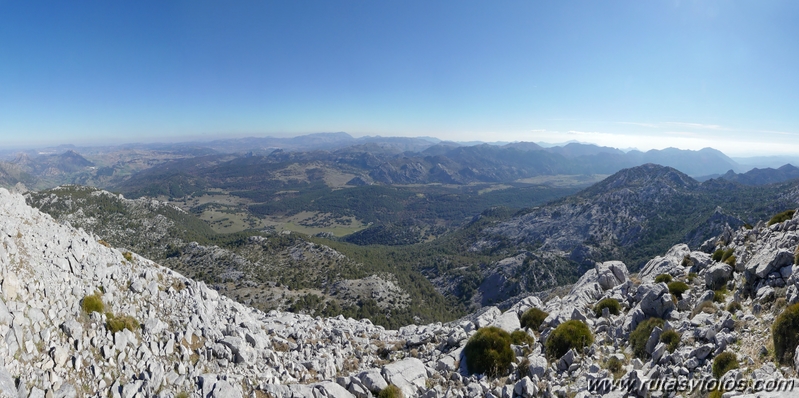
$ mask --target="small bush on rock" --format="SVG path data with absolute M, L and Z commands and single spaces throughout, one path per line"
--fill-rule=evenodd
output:
M 656 283 L 670 283 L 673 279 L 671 275 L 669 274 L 661 274 L 655 277 L 654 282 Z
M 659 340 L 667 345 L 667 350 L 672 354 L 678 347 L 681 340 L 681 335 L 674 330 L 670 329 L 662 333 Z
M 719 303 L 723 303 L 728 292 L 725 286 L 720 289 L 718 289 L 714 291 L 713 303 L 714 302 Z
M 615 376 L 619 375 L 623 369 L 623 365 L 622 361 L 615 356 L 610 356 L 605 363 L 605 367 Z
M 772 305 L 772 306 L 771 310 L 775 313 L 780 311 L 787 306 L 787 299 L 784 297 L 780 297 L 776 299 Z
M 511 363 L 516 357 L 510 346 L 512 339 L 509 333 L 497 327 L 487 327 L 478 330 L 469 340 L 464 349 L 464 354 L 466 358 L 467 369 L 474 374 L 484 374 L 490 376 L 505 375 L 509 371 Z
M 775 215 L 769 220 L 768 225 L 769 226 L 789 220 L 793 218 L 795 211 L 796 210 L 786 210 L 786 211 L 779 213 Z
M 736 301 L 731 301 L 728 305 L 726 309 L 729 312 L 734 314 L 735 313 L 742 310 L 742 307 L 740 303 Z
M 712 260 L 716 262 L 721 262 L 724 254 L 724 250 L 722 249 L 718 249 L 713 253 L 712 258 Z
M 127 329 L 131 331 L 135 331 L 140 328 L 140 323 L 136 319 L 131 316 L 126 315 L 120 316 L 115 316 L 111 313 L 107 313 L 106 316 L 107 319 L 106 324 L 107 329 L 113 333 L 115 333 L 124 329 Z
M 104 304 L 101 297 L 101 295 L 99 292 L 92 295 L 85 296 L 81 304 L 83 310 L 86 314 L 90 314 L 93 312 L 97 312 L 102 313 L 104 310 Z
M 520 319 L 520 323 L 523 328 L 527 328 L 531 329 L 535 331 L 539 330 L 540 326 L 549 314 L 537 308 L 531 308 L 525 311 Z
M 620 313 L 621 308 L 619 303 L 617 299 L 611 298 L 605 298 L 600 301 L 595 305 L 594 310 L 596 316 L 598 317 L 602 316 L 602 312 L 604 308 L 608 308 L 610 314 L 617 315 Z
M 783 364 L 792 364 L 793 356 L 799 341 L 799 303 L 788 306 L 775 320 L 772 326 L 772 336 L 776 360 Z
M 512 344 L 517 345 L 522 345 L 533 346 L 535 343 L 535 338 L 522 330 L 516 330 L 510 334 Z
M 717 379 L 721 378 L 725 374 L 729 371 L 733 369 L 737 369 L 739 365 L 736 355 L 730 352 L 723 352 L 714 358 L 712 368 L 713 376 Z
M 385 389 L 381 390 L 377 396 L 379 398 L 404 398 L 402 391 L 396 386 L 390 383 Z
M 689 255 L 685 255 L 681 263 L 683 267 L 689 268 L 694 266 L 694 262 Z
M 553 360 L 560 358 L 570 350 L 568 349 L 573 349 L 578 352 L 582 352 L 584 348 L 593 344 L 594 339 L 588 326 L 584 323 L 578 320 L 569 320 L 557 326 L 548 337 L 545 344 L 546 353 L 549 358 Z
M 733 258 L 734 249 L 732 248 L 728 248 L 730 249 L 725 250 L 722 256 L 721 261 L 727 263 L 728 259 L 732 256 Z M 734 265 L 734 261 L 733 259 L 733 263 Z
M 655 327 L 663 327 L 664 323 L 664 320 L 659 318 L 650 318 L 638 324 L 634 331 L 630 334 L 629 341 L 635 355 L 639 358 L 646 359 L 649 355 L 646 351 L 646 344 Z
M 669 292 L 679 300 L 683 299 L 682 294 L 691 288 L 685 283 L 680 281 L 675 281 L 668 284 Z
M 125 251 L 127 252 L 123 252 L 122 254 L 126 261 L 130 262 L 134 259 L 133 258 L 132 254 L 133 253 Z
M 707 314 L 712 314 L 716 312 L 716 308 L 712 301 L 703 301 L 703 302 L 696 306 L 692 313 L 691 317 L 694 318 L 693 317 L 702 312 L 709 313 Z

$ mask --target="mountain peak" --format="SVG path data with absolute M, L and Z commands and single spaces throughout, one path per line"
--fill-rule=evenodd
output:
M 622 188 L 640 188 L 645 187 L 650 189 L 656 186 L 667 186 L 681 189 L 698 187 L 698 182 L 687 175 L 671 167 L 650 163 L 643 165 L 621 170 L 595 185 L 587 189 L 586 191 L 594 192 Z

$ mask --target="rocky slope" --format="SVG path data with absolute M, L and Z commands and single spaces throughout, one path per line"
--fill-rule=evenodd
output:
M 85 229 L 113 246 L 141 254 L 188 277 L 208 283 L 211 287 L 244 304 L 266 311 L 271 309 L 290 310 L 309 314 L 334 316 L 340 314 L 368 317 L 384 325 L 400 326 L 414 321 L 414 316 L 428 321 L 439 320 L 429 316 L 429 306 L 421 303 L 420 297 L 432 303 L 444 299 L 435 293 L 431 284 L 419 276 L 414 282 L 402 277 L 405 270 L 368 266 L 354 261 L 327 246 L 310 242 L 296 234 L 250 232 L 229 234 L 216 234 L 203 221 L 170 204 L 147 198 L 127 199 L 120 195 L 89 187 L 63 186 L 46 191 L 25 193 L 29 204 L 49 214 L 62 223 Z
M 473 299 L 485 305 L 488 299 L 500 301 L 519 293 L 539 290 L 574 280 L 598 261 L 621 260 L 637 271 L 653 256 L 663 252 L 675 243 L 684 242 L 695 248 L 708 238 L 719 234 L 728 228 L 735 228 L 764 219 L 779 211 L 799 205 L 799 186 L 796 182 L 762 187 L 749 187 L 722 180 L 711 180 L 701 184 L 684 174 L 672 168 L 650 164 L 621 171 L 578 193 L 520 213 L 508 219 L 483 228 L 478 237 L 469 243 L 469 250 L 476 253 L 504 252 L 504 259 L 486 265 L 480 269 L 480 285 Z
M 785 305 L 799 302 L 799 267 L 793 264 L 799 238 L 799 216 L 774 225 L 727 231 L 704 245 L 706 250 L 731 249 L 738 261 L 715 262 L 710 254 L 679 245 L 646 263 L 640 274 L 631 278 L 623 262 L 598 263 L 579 280 L 567 295 L 542 301 L 532 296 L 519 301 L 504 313 L 494 306 L 450 324 L 413 325 L 390 331 L 366 321 L 338 318 L 318 318 L 276 311 L 265 313 L 234 302 L 206 286 L 141 257 L 99 244 L 97 237 L 55 221 L 51 217 L 27 206 L 23 197 L 0 189 L 0 268 L 2 272 L 0 316 L 0 396 L 65 397 L 90 396 L 191 396 L 216 397 L 263 396 L 294 397 L 370 397 L 390 383 L 399 387 L 407 397 L 479 396 L 502 397 L 624 395 L 594 381 L 614 376 L 607 364 L 614 357 L 620 364 L 615 373 L 632 395 L 662 395 L 646 380 L 704 380 L 710 376 L 713 358 L 731 351 L 741 365 L 723 376 L 738 380 L 761 380 L 796 376 L 793 364 L 782 366 L 773 363 L 769 327 Z M 465 367 L 464 346 L 478 328 L 494 325 L 509 331 L 520 330 L 519 316 L 533 306 L 549 313 L 538 330 L 526 330 L 536 341 L 512 347 L 517 358 L 509 373 L 492 377 L 470 374 Z M 547 358 L 543 348 L 555 327 L 571 318 L 587 323 L 595 341 L 583 351 L 570 350 L 562 358 Z M 643 359 L 635 358 L 628 338 L 639 323 L 653 316 L 666 320 L 662 328 L 654 328 Z M 665 284 L 653 282 L 661 273 L 686 282 L 690 288 L 676 301 Z M 622 304 L 620 313 L 595 315 L 592 308 L 602 298 L 614 298 Z M 679 343 L 672 351 L 657 337 L 668 329 L 680 333 Z M 103 311 L 87 313 L 87 302 L 93 294 L 104 302 Z M 139 321 L 112 333 L 113 321 L 131 317 Z M 711 287 L 724 286 L 730 292 L 714 302 Z M 734 301 L 741 305 L 739 310 L 728 305 Z

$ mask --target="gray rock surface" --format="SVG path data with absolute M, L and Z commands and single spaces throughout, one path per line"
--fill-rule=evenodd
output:
M 712 266 L 706 270 L 705 277 L 705 282 L 707 286 L 714 289 L 722 286 L 732 277 L 733 267 L 727 264 L 719 263 Z
M 425 387 L 427 376 L 427 372 L 424 364 L 419 359 L 413 358 L 409 358 L 391 364 L 385 365 L 382 370 L 382 374 L 387 382 L 395 385 L 400 388 L 405 396 L 415 396 L 420 388 Z

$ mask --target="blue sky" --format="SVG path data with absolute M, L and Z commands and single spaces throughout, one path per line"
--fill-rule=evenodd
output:
M 244 1 L 28 2 L 0 0 L 0 135 L 6 145 L 32 144 L 137 142 L 269 135 L 280 136 L 343 130 L 353 135 L 430 136 L 454 140 L 563 142 L 569 139 L 619 147 L 699 149 L 710 145 L 732 155 L 799 154 L 799 1 L 401 1 Z

